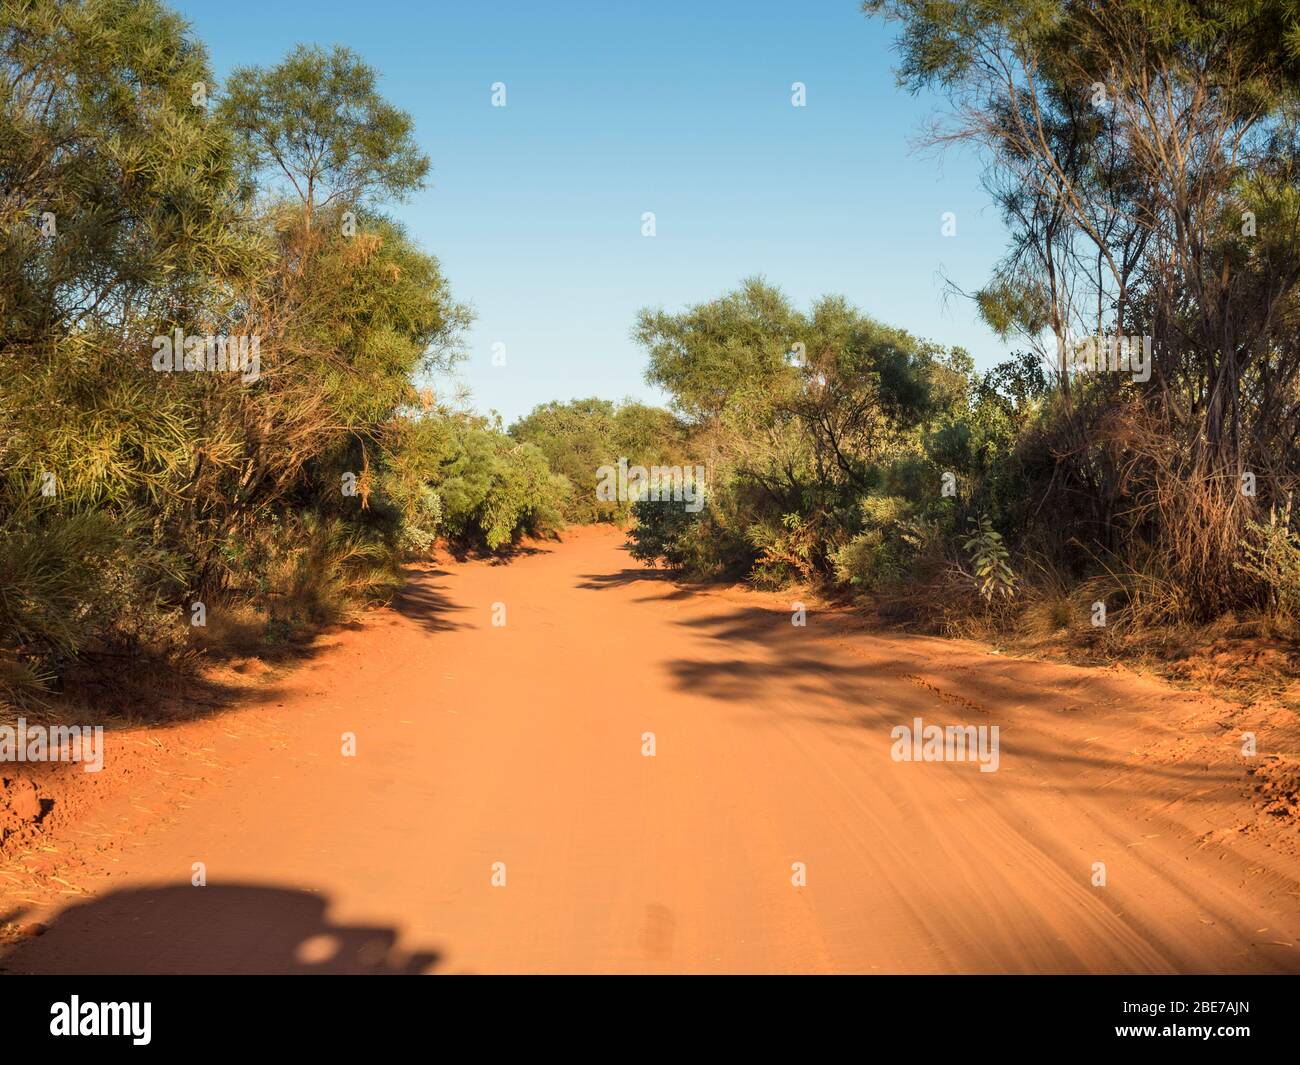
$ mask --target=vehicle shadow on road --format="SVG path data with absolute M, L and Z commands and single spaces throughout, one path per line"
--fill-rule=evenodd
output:
M 123 889 L 66 908 L 46 925 L 29 925 L 12 940 L 0 940 L 0 972 L 91 975 L 138 974 L 422 974 L 430 971 L 441 959 L 433 950 L 407 953 L 398 949 L 399 930 L 390 927 L 336 925 L 327 918 L 328 899 L 320 894 L 258 883 L 200 886 L 176 885 Z M 0 924 L 21 925 L 22 911 L 0 914 Z

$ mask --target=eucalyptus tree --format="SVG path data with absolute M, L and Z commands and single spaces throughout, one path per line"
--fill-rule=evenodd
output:
M 303 206 L 308 227 L 318 209 L 333 206 L 354 209 L 359 205 L 401 198 L 422 187 L 431 163 L 413 139 L 413 119 L 379 95 L 376 72 L 349 48 L 299 45 L 281 62 L 272 68 L 240 67 L 231 72 L 218 113 L 235 135 L 250 168 L 263 179 L 273 178 L 292 192 Z
M 988 322 L 1005 335 L 1018 333 L 1054 363 L 1082 335 L 1149 338 L 1155 363 L 1149 380 L 1115 375 L 1059 376 L 1060 400 L 1051 443 L 1058 469 L 1044 491 L 1065 490 L 1092 513 L 1085 539 L 1120 524 L 1120 538 L 1149 545 L 1206 614 L 1242 597 L 1242 580 L 1234 571 L 1258 476 L 1260 497 L 1285 495 L 1300 479 L 1300 294 L 1300 17 L 1286 0 L 1232 0 L 1208 5 L 1186 0 L 867 0 L 865 10 L 899 22 L 900 84 L 944 93 L 953 107 L 930 131 L 933 145 L 973 144 L 985 155 L 988 185 L 1012 229 L 1008 256 L 976 298 Z

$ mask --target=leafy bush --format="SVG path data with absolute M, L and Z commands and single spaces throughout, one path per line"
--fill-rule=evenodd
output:
M 619 404 L 592 398 L 543 404 L 510 426 L 509 434 L 513 439 L 536 446 L 544 455 L 552 471 L 565 477 L 569 484 L 561 502 L 564 520 L 579 523 L 628 520 L 632 500 L 600 500 L 596 494 L 599 468 L 614 465 L 625 458 L 630 466 L 682 465 L 683 425 L 667 411 L 629 401 Z
M 1291 620 L 1300 619 L 1300 537 L 1291 526 L 1291 495 L 1287 494 L 1283 506 L 1270 508 L 1267 522 L 1247 521 L 1247 527 L 1250 537 L 1242 545 L 1246 557 L 1237 563 L 1240 570 L 1259 580 L 1265 590 L 1270 611 L 1275 616 Z
M 438 264 L 381 213 L 381 201 L 418 189 L 428 164 L 412 140 L 410 120 L 377 97 L 374 73 L 346 49 L 300 49 L 278 68 L 235 71 L 212 112 L 193 106 L 193 84 L 215 85 L 204 51 L 179 17 L 154 1 L 34 0 L 6 7 L 0 42 L 0 167 L 8 176 L 0 220 L 0 537 L 0 698 L 25 699 L 112 654 L 177 654 L 197 639 L 185 622 L 190 602 L 203 601 L 213 617 L 267 615 L 275 629 L 321 624 L 392 590 L 401 552 L 426 548 L 440 521 L 437 465 L 416 469 L 434 451 L 406 453 L 416 435 L 405 430 L 415 378 L 451 366 L 469 315 L 451 296 Z M 158 372 L 159 344 L 179 330 L 183 337 L 256 337 L 258 372 Z M 503 501 L 499 491 L 483 507 L 493 541 L 547 512 L 547 499 L 520 502 L 536 476 Z M 32 226 L 48 210 L 57 228 Z
M 994 530 L 986 514 L 970 520 L 971 534 L 964 544 L 965 551 L 970 555 L 974 581 L 982 598 L 989 603 L 996 597 L 1009 598 L 1015 594 L 1018 580 L 1009 563 L 1010 555 L 1002 541 L 1001 534 Z
M 629 552 L 634 559 L 650 564 L 662 563 L 672 569 L 685 571 L 693 575 L 707 575 L 717 571 L 714 549 L 710 542 L 711 530 L 715 527 L 707 503 L 699 513 L 689 513 L 682 507 L 642 499 L 631 505 L 635 523 L 629 531 Z
M 494 550 L 517 541 L 522 535 L 551 533 L 563 526 L 562 507 L 570 488 L 566 479 L 551 472 L 541 451 L 532 444 L 520 444 L 488 425 L 481 419 L 470 419 L 454 425 L 449 457 L 442 462 L 440 480 L 436 481 L 443 508 L 442 526 L 448 538 L 461 547 Z

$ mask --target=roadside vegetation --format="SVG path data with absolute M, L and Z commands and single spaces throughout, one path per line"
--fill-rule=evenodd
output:
M 1294 639 L 1297 619 L 1297 427 L 1300 423 L 1300 186 L 1297 182 L 1300 69 L 1294 11 L 1287 4 L 1121 0 L 1092 4 L 875 0 L 864 7 L 898 26 L 901 87 L 933 90 L 952 103 L 931 131 L 931 148 L 970 147 L 986 162 L 986 188 L 1002 210 L 1011 238 L 1005 258 L 981 290 L 967 295 L 1015 354 L 989 372 L 975 372 L 962 351 L 943 351 L 870 320 L 833 297 L 802 312 L 760 281 L 678 314 L 647 310 L 638 325 L 653 381 L 667 389 L 711 467 L 707 510 L 636 535 L 638 552 L 702 572 L 731 572 L 764 582 L 797 579 L 869 592 L 885 614 L 944 632 L 1067 637 L 1071 645 L 1107 654 L 1147 647 L 1183 652 L 1211 633 Z M 1078 357 L 1092 343 L 1102 365 Z
M 224 629 L 290 643 L 363 603 L 386 599 L 400 583 L 402 559 L 425 552 L 434 538 L 487 551 L 556 526 L 568 489 L 535 446 L 514 440 L 428 384 L 455 363 L 471 312 L 454 298 L 436 259 L 413 244 L 388 209 L 422 184 L 430 164 L 414 144 L 410 119 L 381 99 L 374 72 L 347 49 L 300 48 L 273 69 L 238 69 L 219 92 L 202 48 L 173 13 L 152 0 L 7 1 L 0 30 L 0 428 L 0 699 L 19 707 L 37 704 L 74 674 L 122 678 L 149 676 L 148 662 L 181 661 Z M 209 337 L 257 339 L 256 353 L 233 371 L 214 367 Z M 176 337 L 176 364 L 158 367 Z
M 975 147 L 1012 236 L 1005 259 L 972 300 L 1013 354 L 983 373 L 961 349 L 943 349 L 828 295 L 801 309 L 760 276 L 687 309 L 646 308 L 632 327 L 671 409 L 591 398 L 545 404 L 504 430 L 445 387 L 471 319 L 433 256 L 410 240 L 393 211 L 429 173 L 407 116 L 380 96 L 375 72 L 347 48 L 300 47 L 271 69 L 240 69 L 218 87 L 201 43 L 157 0 L 8 0 L 0 38 L 0 702 L 32 708 L 83 676 L 148 675 L 147 663 L 182 663 L 237 631 L 249 645 L 290 644 L 399 588 L 404 564 L 442 546 L 493 553 L 576 522 L 627 525 L 632 556 L 701 579 L 742 579 L 768 589 L 797 584 L 871 601 L 887 618 L 950 634 L 1053 635 L 1105 653 L 1136 637 L 1168 643 L 1201 626 L 1293 638 L 1300 613 L 1300 536 L 1293 499 L 1300 467 L 1300 59 L 1300 31 L 1288 4 L 1115 0 L 1106 4 L 876 0 L 865 8 L 900 27 L 900 84 L 952 100 L 934 142 Z M 616 462 L 706 469 L 704 507 L 598 496 L 597 469 Z M 1083 338 L 1149 340 L 1149 373 L 1061 365 Z M 256 339 L 256 362 L 213 368 L 211 337 Z

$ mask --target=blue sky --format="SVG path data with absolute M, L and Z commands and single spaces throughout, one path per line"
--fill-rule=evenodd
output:
M 803 306 L 822 293 L 841 293 L 873 316 L 944 344 L 963 344 L 985 368 L 1008 351 L 977 319 L 968 301 L 943 302 L 941 271 L 969 292 L 983 283 L 1005 244 L 1002 223 L 980 186 L 978 161 L 966 154 L 936 158 L 911 146 L 940 101 L 896 89 L 891 27 L 863 16 L 854 0 L 540 3 L 288 0 L 172 0 L 207 46 L 219 77 L 238 64 L 272 64 L 299 41 L 351 46 L 381 73 L 381 92 L 415 119 L 416 136 L 434 164 L 428 188 L 391 209 L 425 249 L 437 255 L 456 295 L 477 312 L 461 374 L 479 411 L 498 410 L 507 423 L 544 401 L 590 395 L 665 399 L 643 381 L 645 357 L 629 335 L 639 307 L 679 308 L 715 297 L 751 274 L 762 274 Z M 807 107 L 791 107 L 791 84 L 807 84 Z M 491 107 L 492 83 L 506 84 L 507 107 Z M 941 215 L 957 214 L 957 236 L 941 236 Z M 642 213 L 655 212 L 657 236 L 641 236 Z M 505 366 L 492 366 L 492 344 L 505 344 Z

